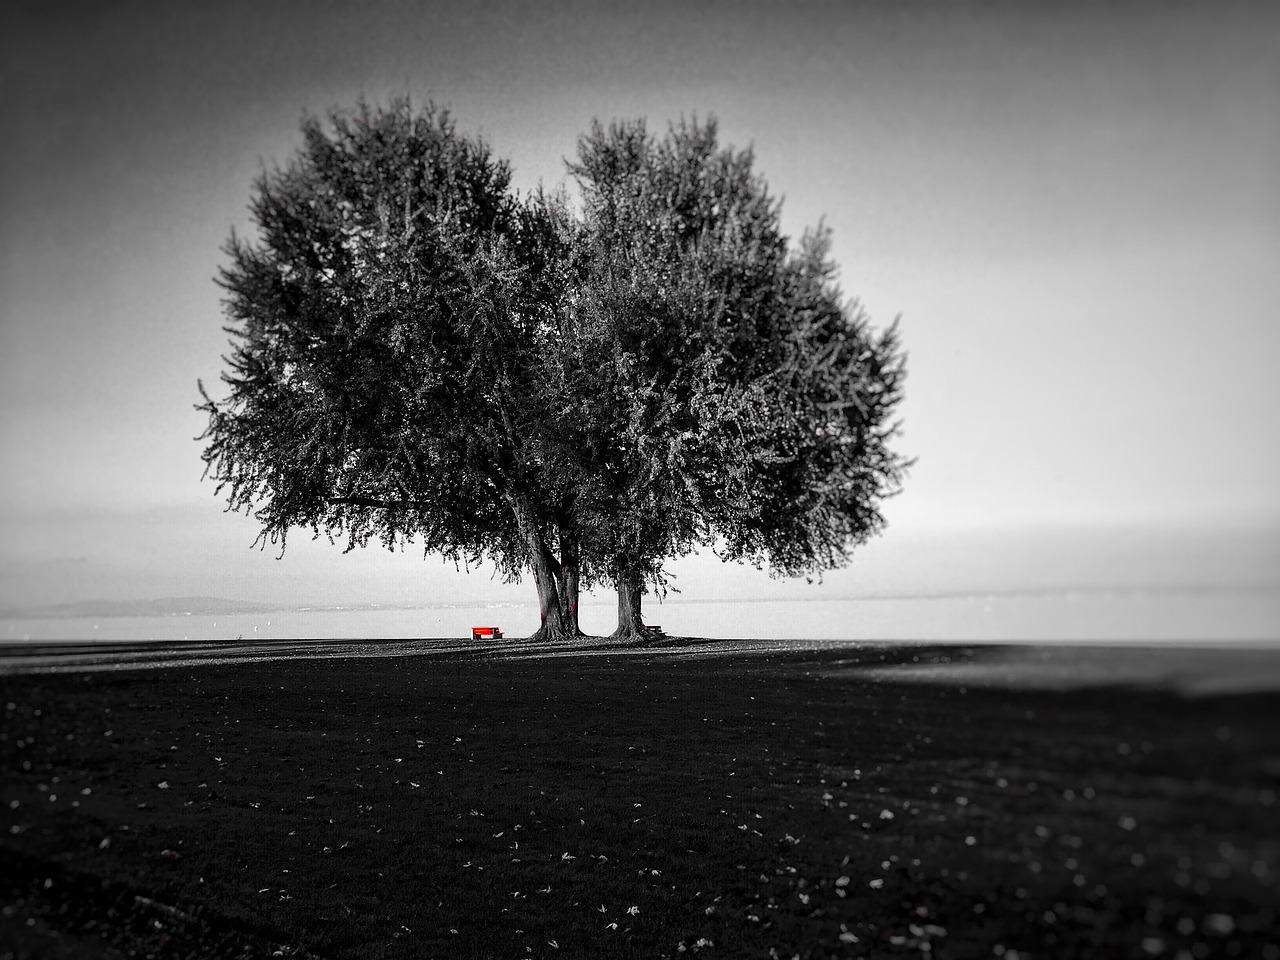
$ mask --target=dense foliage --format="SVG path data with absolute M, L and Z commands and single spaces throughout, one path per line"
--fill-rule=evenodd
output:
M 647 584 L 663 585 L 663 562 L 703 545 L 790 575 L 835 567 L 884 524 L 878 504 L 898 490 L 906 464 L 888 448 L 905 367 L 894 329 L 877 334 L 857 306 L 842 301 L 825 231 L 809 234 L 793 251 L 779 228 L 779 209 L 747 153 L 719 147 L 715 123 L 680 123 L 658 140 L 639 122 L 592 127 L 569 168 L 581 191 L 580 210 L 563 197 L 515 197 L 507 169 L 481 142 L 460 137 L 446 111 L 400 103 L 304 123 L 304 145 L 289 165 L 259 177 L 251 204 L 258 242 L 231 237 L 221 278 L 233 342 L 224 400 L 204 395 L 206 465 L 233 508 L 255 512 L 265 542 L 281 543 L 295 526 L 361 547 L 375 539 L 390 547 L 413 540 L 462 564 L 490 557 L 509 578 L 533 567 L 547 638 L 576 634 L 579 586 L 599 581 L 618 587 L 620 637 L 640 636 L 640 597 Z
M 560 292 L 551 288 L 557 234 L 545 204 L 516 202 L 509 189 L 509 167 L 493 158 L 483 143 L 460 137 L 447 113 L 430 106 L 417 115 L 404 101 L 382 111 L 362 105 L 352 117 L 333 115 L 328 132 L 315 119 L 304 123 L 304 146 L 289 166 L 265 174 L 256 182 L 251 212 L 260 237 L 254 245 L 232 236 L 221 280 L 234 342 L 222 380 L 230 391 L 224 400 L 203 399 L 209 422 L 203 459 L 233 508 L 256 511 L 264 539 L 282 545 L 294 526 L 346 539 L 349 549 L 376 539 L 390 547 L 417 538 L 430 550 L 465 563 L 489 556 L 510 576 L 544 559 L 554 506 L 542 481 L 536 440 L 548 416 L 540 354 L 556 336 L 552 314 Z
M 717 544 L 727 558 L 749 560 L 789 575 L 834 567 L 884 524 L 877 503 L 897 490 L 906 464 L 887 449 L 905 368 L 894 330 L 875 335 L 857 305 L 844 303 L 835 284 L 826 231 L 805 236 L 798 250 L 790 251 L 779 221 L 779 205 L 753 170 L 752 154 L 719 147 L 715 122 L 677 124 L 659 141 L 640 123 L 597 125 L 580 141 L 578 161 L 569 166 L 581 189 L 584 207 L 575 242 L 575 309 L 586 317 L 588 361 L 578 382 L 593 415 L 582 419 L 580 507 L 589 547 L 619 590 L 620 633 L 640 632 L 640 593 L 646 580 L 661 584 L 663 561 L 699 545 Z

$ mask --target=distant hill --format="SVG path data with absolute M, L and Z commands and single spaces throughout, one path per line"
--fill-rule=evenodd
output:
M 211 597 L 170 597 L 150 600 L 88 600 L 27 609 L 6 611 L 6 615 L 12 617 L 55 618 L 103 617 L 142 617 L 260 613 L 280 609 L 276 605 L 240 600 Z

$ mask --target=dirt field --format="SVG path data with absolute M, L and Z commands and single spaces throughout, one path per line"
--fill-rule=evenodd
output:
M 480 652 L 461 644 L 355 644 L 303 648 L 129 649 L 105 658 L 100 651 L 0 650 L 0 802 L 0 957 L 828 957 L 1280 957 L 1277 880 L 1280 863 L 1280 695 L 1256 677 L 1276 670 L 1276 651 L 1077 650 L 1087 668 L 1071 673 L 1072 649 L 897 646 L 696 645 L 683 650 L 561 650 L 529 657 L 518 644 Z M 1055 665 L 1039 674 L 1008 666 L 1037 660 Z M 1081 682 L 1034 682 L 1037 675 L 1085 677 Z

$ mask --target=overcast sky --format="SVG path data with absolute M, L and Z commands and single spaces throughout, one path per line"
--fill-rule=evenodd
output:
M 1252 530 L 1256 558 L 1280 523 L 1280 375 L 1280 6 L 1266 3 L 269 3 L 5 4 L 0 303 L 0 519 L 5 607 L 25 600 L 239 593 L 282 599 L 441 599 L 450 591 L 482 598 L 501 593 L 486 577 L 446 578 L 439 564 L 303 544 L 281 561 L 249 551 L 253 522 L 222 514 L 211 484 L 200 482 L 196 380 L 216 381 L 226 343 L 214 277 L 230 229 L 243 229 L 254 173 L 296 148 L 301 114 L 404 93 L 450 105 L 462 130 L 481 133 L 514 167 L 519 188 L 561 183 L 564 160 L 592 119 L 644 116 L 658 129 L 682 114 L 716 115 L 726 142 L 751 146 L 794 234 L 826 217 L 845 285 L 882 324 L 900 313 L 910 361 L 901 450 L 919 459 L 879 549 L 887 567 L 859 566 L 871 583 L 899 591 L 953 588 L 964 579 L 911 552 L 911 543 L 949 543 L 956 556 L 1016 558 L 983 576 L 1013 588 L 1035 584 L 1018 546 L 1048 530 L 1150 530 L 1219 538 Z M 710 562 L 685 568 L 704 594 L 755 581 L 727 578 Z M 1133 570 L 1113 555 L 1093 579 Z

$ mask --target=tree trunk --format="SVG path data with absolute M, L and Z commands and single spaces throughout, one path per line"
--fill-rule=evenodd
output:
M 560 573 L 559 588 L 567 632 L 574 636 L 582 636 L 579 619 L 580 552 L 577 539 L 572 530 L 565 524 L 559 524 L 558 531 L 560 550 Z
M 539 599 L 540 625 L 538 629 L 528 640 L 535 641 L 551 641 L 571 638 L 574 634 L 568 630 L 564 617 L 564 612 L 557 584 L 557 579 L 548 563 L 534 562 L 533 571 Z
M 643 624 L 641 610 L 644 587 L 642 578 L 636 574 L 624 573 L 619 575 L 617 582 L 618 606 L 618 627 L 609 639 L 629 643 L 642 643 L 648 640 Z
M 568 629 L 565 617 L 565 606 L 558 587 L 561 572 L 560 567 L 547 547 L 536 522 L 536 516 L 529 502 L 519 498 L 512 498 L 511 503 L 522 536 L 530 552 L 532 567 L 539 598 L 541 625 L 530 640 L 535 641 L 568 639 L 576 635 Z

